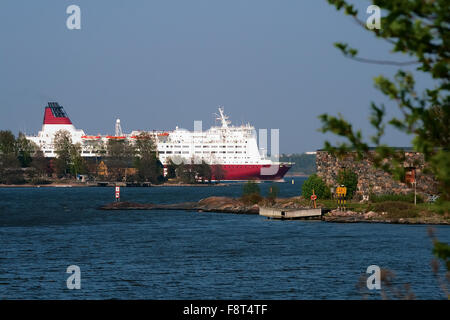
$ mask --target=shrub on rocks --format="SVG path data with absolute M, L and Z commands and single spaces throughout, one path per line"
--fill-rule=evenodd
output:
M 316 196 L 317 194 L 318 199 L 329 199 L 331 198 L 331 194 L 330 189 L 326 184 L 317 174 L 314 174 L 309 176 L 307 180 L 303 183 L 302 188 L 302 194 L 305 199 L 310 199 L 310 198 L 313 193 L 313 189 Z
M 260 189 L 256 182 L 252 181 L 249 181 L 243 185 L 243 194 L 241 198 L 242 202 L 246 204 L 255 204 L 259 203 L 263 199 L 261 195 L 260 194 Z
M 385 201 L 387 202 L 377 203 L 374 206 L 374 212 L 387 212 L 387 218 L 414 218 L 419 216 L 419 209 L 411 203 L 391 201 Z

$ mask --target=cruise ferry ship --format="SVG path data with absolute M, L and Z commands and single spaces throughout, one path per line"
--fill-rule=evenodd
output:
M 26 136 L 38 146 L 46 157 L 56 157 L 53 141 L 55 133 L 60 130 L 66 130 L 71 134 L 72 142 L 82 144 L 82 157 L 101 157 L 108 141 L 112 139 L 119 140 L 127 140 L 133 144 L 138 135 L 143 132 L 149 133 L 155 141 L 160 161 L 165 167 L 171 160 L 176 163 L 200 163 L 204 161 L 212 166 L 212 172 L 220 172 L 221 180 L 281 180 L 292 165 L 288 163 L 275 162 L 268 158 L 265 151 L 258 148 L 255 128 L 249 124 L 238 126 L 233 126 L 224 113 L 223 108 L 219 108 L 219 113 L 217 119 L 221 122 L 221 126 L 214 126 L 207 130 L 190 131 L 176 127 L 174 131 L 133 131 L 129 134 L 122 134 L 119 118 L 116 123 L 116 131 L 114 136 L 104 135 L 87 135 L 82 129 L 76 129 L 70 120 L 63 107 L 56 102 L 49 102 L 45 109 L 43 125 L 37 136 Z

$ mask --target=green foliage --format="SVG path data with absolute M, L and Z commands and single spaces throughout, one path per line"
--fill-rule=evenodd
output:
M 19 137 L 16 141 L 16 145 L 18 157 L 18 159 L 22 167 L 29 167 L 32 161 L 32 156 L 35 152 L 38 149 L 36 145 L 26 138 L 26 137 L 23 133 L 19 133 Z
M 42 185 L 51 184 L 51 181 L 47 180 L 48 179 L 38 178 L 33 178 L 31 181 L 32 184 L 37 185 Z
M 6 131 L 2 130 L 1 132 L 0 130 L 0 154 L 7 154 L 16 153 L 16 142 L 15 137 L 11 131 Z
M 140 133 L 140 134 L 136 136 L 135 149 L 135 155 L 141 157 L 155 157 L 156 155 L 156 146 L 154 141 L 152 137 L 149 133 L 143 132 Z
M 3 176 L 3 180 L 7 179 L 5 177 L 6 173 L 5 170 L 9 168 L 16 168 L 20 166 L 20 164 L 17 158 L 17 152 L 15 136 L 13 135 L 11 131 L 0 131 L 0 176 Z
M 439 258 L 440 259 L 444 261 L 447 271 L 450 271 L 450 245 L 447 244 L 442 242 L 436 241 L 435 240 L 433 250 L 433 254 Z
M 142 133 L 137 136 L 135 147 L 135 156 L 134 165 L 137 170 L 137 179 L 140 181 L 149 181 L 154 184 L 162 182 L 163 178 L 163 167 L 159 160 L 157 156 L 156 150 L 156 146 L 151 136 L 147 133 Z
M 26 183 L 26 181 L 22 173 L 18 172 L 13 172 L 6 174 L 4 177 L 4 183 L 9 184 L 17 184 L 17 185 Z
M 70 151 L 70 157 L 71 161 L 70 166 L 70 171 L 73 176 L 77 176 L 77 174 L 87 174 L 88 172 L 87 165 L 84 158 L 82 157 L 81 156 L 81 146 L 78 142 L 77 144 L 71 146 Z
M 197 165 L 197 175 L 199 179 L 203 182 L 207 181 L 211 182 L 212 178 L 212 170 L 211 168 L 206 162 L 202 161 L 203 162 L 199 165 Z
M 283 162 L 290 162 L 294 163 L 294 164 L 290 170 L 290 173 L 312 174 L 316 172 L 316 162 L 315 164 L 316 157 L 315 155 L 303 154 L 292 154 L 288 155 L 284 154 L 280 156 L 280 161 Z
M 17 158 L 17 155 L 13 153 L 9 153 L 5 154 L 0 154 L 0 171 L 9 168 L 16 168 L 20 167 L 20 163 Z
M 55 152 L 57 155 L 55 162 L 55 166 L 56 172 L 59 176 L 63 176 L 70 172 L 72 142 L 71 135 L 68 131 L 64 130 L 60 130 L 54 134 L 54 140 Z
M 128 140 L 118 139 L 119 140 L 113 139 L 109 139 L 106 147 L 107 151 L 106 157 L 113 159 L 119 159 L 124 160 L 128 165 L 136 155 L 136 148 L 132 145 L 130 144 Z
M 340 171 L 339 171 L 337 179 L 338 184 L 340 185 L 344 185 L 347 189 L 347 196 L 346 194 L 347 199 L 352 199 L 354 195 L 357 188 L 358 180 L 358 175 L 350 170 L 344 169 Z
M 433 249 L 432 251 L 435 256 L 443 262 L 447 270 L 446 276 L 447 284 L 450 282 L 449 276 L 450 268 L 450 245 L 446 243 L 444 243 L 438 240 L 435 235 L 433 229 L 429 228 L 428 232 L 433 242 Z M 434 270 L 433 271 L 438 278 L 440 278 L 438 264 L 435 264 Z M 443 288 L 447 286 L 443 283 L 441 283 L 441 287 L 444 284 Z M 450 295 L 447 291 L 448 298 L 450 299 Z
M 309 176 L 307 180 L 303 183 L 302 188 L 302 194 L 304 198 L 309 199 L 313 193 L 313 189 L 316 196 L 317 194 L 318 199 L 328 199 L 332 196 L 331 195 L 330 189 L 326 184 L 317 174 L 314 174 Z
M 348 140 L 333 147 L 328 141 L 324 145 L 328 151 L 339 154 L 353 149 L 360 159 L 367 157 L 373 160 L 374 165 L 392 174 L 399 180 L 404 170 L 402 162 L 403 154 L 380 142 L 387 124 L 411 136 L 414 150 L 423 153 L 430 170 L 440 182 L 441 190 L 446 198 L 450 198 L 450 152 L 448 148 L 450 144 L 450 97 L 448 93 L 450 86 L 450 76 L 449 49 L 450 29 L 448 25 L 450 18 L 450 1 L 446 0 L 427 1 L 419 0 L 374 0 L 373 3 L 381 8 L 385 14 L 381 21 L 381 29 L 367 30 L 363 21 L 358 18 L 358 11 L 346 0 L 328 0 L 328 2 L 352 17 L 365 29 L 391 44 L 393 52 L 400 52 L 414 59 L 412 61 L 402 62 L 382 61 L 360 58 L 356 49 L 351 48 L 346 44 L 339 43 L 335 45 L 346 57 L 363 62 L 401 66 L 416 64 L 418 70 L 428 74 L 434 81 L 433 86 L 420 93 L 416 92 L 413 74 L 399 69 L 393 80 L 380 76 L 375 78 L 375 87 L 392 100 L 397 106 L 402 116 L 385 120 L 385 105 L 370 104 L 372 113 L 370 121 L 376 132 L 367 142 L 363 137 L 360 130 L 356 130 L 340 115 L 336 117 L 325 114 L 319 116 L 323 124 L 322 132 L 331 132 Z M 369 143 L 375 144 L 375 153 L 369 153 Z M 387 162 L 382 161 L 387 158 L 391 160 Z
M 247 181 L 243 186 L 243 193 L 244 197 L 246 195 L 256 194 L 260 195 L 260 189 L 258 185 L 254 181 L 250 180 L 251 181 Z
M 137 170 L 137 180 L 143 182 L 148 181 L 155 184 L 162 182 L 163 178 L 162 172 L 163 170 L 163 166 L 156 157 L 144 157 L 142 158 L 136 158 L 134 162 L 134 166 Z
M 167 171 L 166 179 L 172 179 L 176 178 L 176 170 L 178 166 L 169 158 L 168 164 L 166 165 Z
M 251 180 L 246 182 L 243 186 L 243 193 L 241 199 L 245 204 L 256 204 L 262 201 L 263 199 L 261 195 L 260 194 L 260 189 L 256 182 Z
M 34 154 L 33 159 L 32 157 L 31 167 L 35 169 L 37 173 L 37 174 L 42 176 L 46 174 L 46 173 L 50 173 L 49 162 L 44 156 L 43 152 L 41 150 L 37 150 Z
M 275 184 L 273 182 L 269 188 L 269 189 L 267 197 L 269 199 L 274 200 L 278 197 L 279 191 L 279 187 Z
M 71 134 L 65 130 L 60 130 L 56 132 L 54 138 L 55 152 L 57 155 L 55 162 L 56 173 L 61 177 L 69 174 L 75 176 L 78 174 L 87 174 L 87 166 L 85 161 L 83 157 L 81 157 L 81 143 L 73 144 L 72 141 Z
M 132 167 L 135 159 L 136 153 L 136 148 L 126 140 L 122 140 L 110 139 L 107 144 L 106 149 L 107 150 L 105 159 L 104 161 L 108 168 L 109 179 L 116 181 L 124 181 L 126 174 L 126 169 Z
M 439 198 L 433 203 L 425 203 L 421 205 L 425 208 L 427 208 L 426 209 L 439 214 L 442 215 L 450 213 L 450 201 Z
M 212 167 L 202 160 L 202 164 L 188 164 L 182 163 L 178 165 L 174 164 L 171 159 L 169 161 L 169 166 L 170 170 L 174 170 L 177 178 L 184 183 L 193 184 L 198 183 L 200 180 L 203 184 L 206 181 L 211 182 L 212 178 Z
M 33 173 L 28 172 L 28 176 L 36 173 L 40 174 L 44 174 L 48 168 L 48 164 L 43 155 L 42 151 L 38 150 L 37 146 L 26 138 L 24 134 L 20 133 L 17 140 L 11 131 L 0 131 L 0 183 L 13 184 L 22 184 L 26 182 L 25 176 L 22 171 L 17 169 L 21 167 L 33 167 L 37 170 Z
M 411 203 L 414 203 L 414 193 L 411 193 L 407 194 L 392 194 L 370 195 L 369 200 L 374 203 L 378 203 L 388 201 L 399 201 Z M 417 203 L 423 203 L 424 199 L 419 195 L 417 195 Z
M 241 201 L 245 204 L 251 204 L 251 205 L 260 203 L 263 199 L 261 195 L 256 193 L 251 193 L 253 194 L 246 194 L 241 197 Z
M 378 212 L 387 212 L 387 218 L 397 219 L 402 218 L 414 218 L 419 216 L 419 208 L 413 204 L 399 201 L 385 201 L 387 202 L 376 203 L 373 207 L 373 211 Z
M 177 178 L 183 182 L 183 183 L 192 184 L 196 183 L 195 176 L 196 174 L 192 166 L 182 163 L 181 164 L 177 166 L 176 173 Z

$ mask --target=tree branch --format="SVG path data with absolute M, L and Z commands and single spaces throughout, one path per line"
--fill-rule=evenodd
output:
M 346 55 L 343 55 L 346 57 L 355 60 L 359 62 L 369 63 L 374 64 L 387 65 L 404 66 L 417 64 L 421 63 L 419 61 L 415 61 L 399 62 L 384 60 L 378 60 L 363 58 Z

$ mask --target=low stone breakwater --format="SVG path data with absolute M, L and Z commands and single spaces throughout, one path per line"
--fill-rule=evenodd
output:
M 187 202 L 171 204 L 163 204 L 123 202 L 113 202 L 102 206 L 97 209 L 102 210 L 182 210 L 202 212 L 215 212 L 241 214 L 259 214 L 260 208 L 259 204 L 246 204 L 239 199 L 227 197 L 209 197 L 196 202 Z M 364 212 L 332 210 L 326 208 L 322 208 L 322 214 L 318 219 L 326 222 L 343 223 L 385 223 L 408 224 L 434 224 L 449 225 L 450 221 L 446 215 L 420 215 L 417 217 L 392 217 L 386 212 L 378 212 L 372 211 Z M 301 205 L 293 199 L 282 199 L 273 205 L 277 208 L 306 209 L 307 207 Z M 263 207 L 267 207 L 266 203 Z

